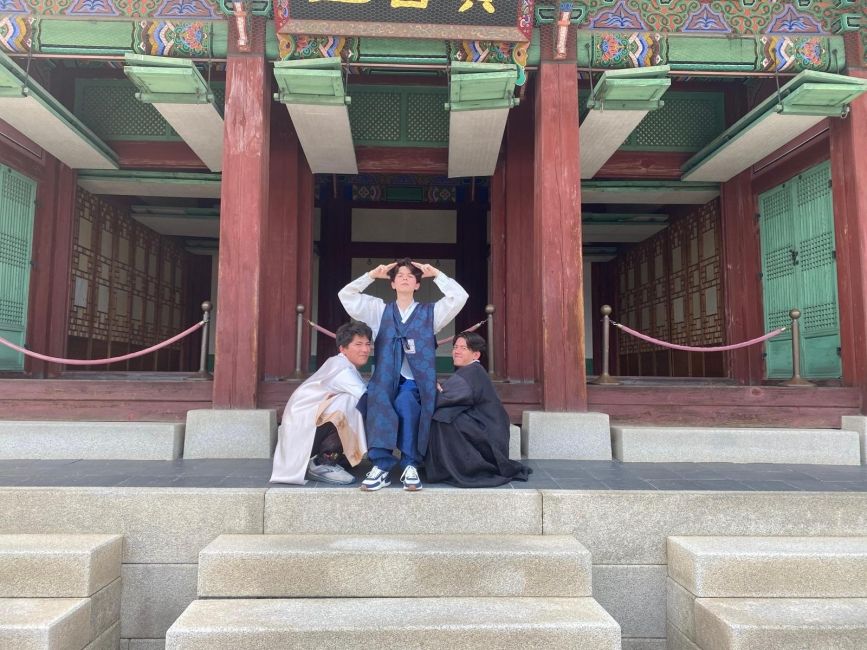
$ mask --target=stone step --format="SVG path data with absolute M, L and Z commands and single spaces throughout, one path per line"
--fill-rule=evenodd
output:
M 573 536 L 483 535 L 222 535 L 202 550 L 199 556 L 198 597 L 221 598 L 232 597 L 255 598 L 347 597 L 538 596 L 578 597 L 591 595 L 591 561 L 589 553 Z
M 703 650 L 804 649 L 817 650 L 855 650 L 867 647 L 867 599 L 846 599 L 813 598 L 805 599 L 696 599 L 696 625 L 697 645 Z
M 0 459 L 89 459 L 168 460 L 177 459 L 182 456 L 184 440 L 184 425 L 176 423 L 146 422 L 10 421 L 0 421 Z
M 90 597 L 120 577 L 123 540 L 121 535 L 75 534 L 9 534 L 0 536 L 0 598 L 41 598 Z
M 861 465 L 861 456 L 859 434 L 854 431 L 828 429 L 741 428 L 612 426 L 611 431 L 614 458 L 626 462 L 703 462 L 772 463 L 838 465 Z
M 860 598 L 867 597 L 867 537 L 676 537 L 667 538 L 668 575 L 695 597 L 727 598 L 820 597 Z
M 0 598 L 0 647 L 18 650 L 81 650 L 91 642 L 91 611 L 89 599 L 48 598 Z
M 520 648 L 616 650 L 620 648 L 620 627 L 593 598 L 428 598 L 199 600 L 192 603 L 169 629 L 166 636 L 166 650 L 246 650 L 303 648 L 307 650 L 368 650 L 372 648 L 406 648 L 439 650 L 450 648 L 494 650 Z

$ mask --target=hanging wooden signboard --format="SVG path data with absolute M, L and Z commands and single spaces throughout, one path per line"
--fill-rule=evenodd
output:
M 395 37 L 461 40 L 530 41 L 533 24 L 534 0 L 274 0 L 274 8 L 277 31 L 283 34 Z

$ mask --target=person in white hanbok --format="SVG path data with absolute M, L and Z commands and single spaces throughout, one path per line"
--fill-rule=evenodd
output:
M 356 408 L 367 388 L 358 370 L 367 362 L 371 351 L 372 330 L 363 322 L 353 321 L 338 328 L 336 338 L 339 354 L 328 359 L 321 368 L 298 387 L 288 401 L 278 433 L 278 441 L 274 456 L 271 483 L 305 484 L 305 478 L 339 484 L 350 484 L 355 480 L 338 462 L 341 451 L 351 466 L 357 465 L 367 451 L 363 414 Z

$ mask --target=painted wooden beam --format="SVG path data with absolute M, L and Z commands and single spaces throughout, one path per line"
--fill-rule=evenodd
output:
M 220 289 L 216 315 L 216 355 L 214 379 L 214 406 L 222 408 L 255 408 L 257 403 L 260 337 L 259 325 L 262 278 L 263 225 L 267 217 L 269 165 L 269 119 L 271 78 L 265 59 L 260 55 L 233 55 L 228 58 L 225 106 L 225 123 L 223 168 L 227 171 L 221 182 L 221 210 L 219 270 L 218 281 Z
M 208 171 L 207 167 L 195 154 L 186 142 L 122 141 L 108 141 L 107 144 L 116 152 L 120 168 L 152 170 L 181 170 Z
M 832 120 L 830 135 L 832 189 L 837 248 L 838 286 L 841 332 L 841 347 L 844 382 L 860 388 L 862 413 L 867 405 L 867 96 L 863 95 L 850 105 L 850 114 L 846 120 Z M 850 75 L 867 80 L 867 69 L 850 69 Z
M 624 180 L 635 179 L 648 180 L 652 179 L 669 180 L 679 180 L 682 174 L 681 167 L 693 154 L 686 152 L 648 152 L 616 151 L 595 175 L 594 179 L 615 179 Z
M 360 146 L 355 148 L 359 173 L 386 173 L 429 174 L 445 175 L 448 170 L 448 148 L 394 147 L 378 147 Z
M 537 75 L 534 164 L 535 176 L 533 211 L 534 289 L 539 298 L 539 367 L 543 390 L 542 404 L 546 411 L 585 411 L 587 407 L 584 343 L 584 326 L 580 179 L 577 76 L 574 71 L 574 63 L 541 62 Z

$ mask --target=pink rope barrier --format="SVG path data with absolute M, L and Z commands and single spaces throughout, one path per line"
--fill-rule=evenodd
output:
M 712 352 L 733 350 L 746 347 L 760 343 L 770 339 L 784 332 L 788 328 L 784 327 L 778 328 L 759 337 L 746 341 L 730 345 L 720 346 L 698 347 L 688 346 L 670 343 L 649 336 L 634 330 L 624 325 L 612 322 L 612 324 L 627 333 L 644 341 L 664 347 L 682 351 L 695 352 Z
M 317 324 L 310 320 L 306 322 L 312 327 L 321 333 L 326 335 L 332 338 L 336 338 L 336 334 L 333 332 Z M 486 323 L 486 320 L 482 320 L 464 331 L 473 332 Z M 437 341 L 437 345 L 441 345 L 452 341 L 454 337 L 450 336 Z
M 20 347 L 0 337 L 0 344 L 25 355 L 46 362 L 77 366 L 98 365 L 102 365 L 115 363 L 143 356 L 166 347 L 180 340 L 204 326 L 205 321 L 201 321 L 186 330 L 165 341 L 146 349 L 118 357 L 92 360 L 70 359 L 59 358 L 36 353 Z

